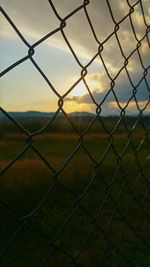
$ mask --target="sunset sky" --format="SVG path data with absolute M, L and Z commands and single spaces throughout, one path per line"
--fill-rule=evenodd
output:
M 35 110 L 48 112 L 57 110 L 58 106 L 58 98 L 43 78 L 29 59 L 2 76 L 0 91 L 0 105 L 7 111 L 20 111 Z M 59 30 L 39 45 L 35 47 L 35 53 L 33 58 L 50 81 L 53 86 L 60 95 L 63 95 L 74 83 L 80 79 L 82 67 L 78 64 L 62 36 L 61 32 Z M 30 45 L 34 44 L 38 40 L 47 34 L 60 26 L 60 22 L 47 0 L 32 0 L 28 1 L 20 0 L 1 0 L 1 6 L 14 23 Z M 95 40 L 83 8 L 66 21 L 65 34 L 71 45 L 82 66 L 86 65 L 98 51 L 98 44 Z M 5 17 L 1 13 L 1 41 L 0 45 L 1 61 L 1 72 L 14 63 L 28 54 L 28 48 L 22 41 L 8 22 Z M 106 0 L 91 0 L 86 7 L 93 26 L 99 41 L 103 42 L 114 30 L 115 25 L 111 17 L 107 2 Z M 96 102 L 101 103 L 109 90 L 111 81 L 106 72 L 99 56 L 98 55 L 87 69 L 86 81 Z M 95 112 L 95 107 L 82 80 L 64 99 L 64 108 L 67 112 L 80 111 L 84 111 Z M 133 84 L 135 87 L 143 76 L 144 68 L 150 67 L 150 48 L 146 36 L 142 41 L 139 51 L 143 64 L 143 68 L 137 51 L 130 57 L 127 68 Z M 112 78 L 116 76 L 118 72 L 124 65 L 124 59 L 121 54 L 115 35 L 113 35 L 104 45 L 104 49 L 102 55 L 107 68 Z M 123 50 L 127 58 L 137 46 L 137 42 L 134 36 L 129 17 L 127 17 L 121 24 L 117 33 Z M 122 70 L 115 82 L 114 90 L 120 103 L 123 108 L 132 95 L 133 88 L 130 83 L 125 70 Z M 131 16 L 134 28 L 138 39 L 142 39 L 146 33 L 146 26 L 144 21 L 140 4 L 137 3 Z M 76 8 L 83 4 L 83 0 L 55 0 L 53 2 L 57 11 L 62 19 Z M 114 0 L 110 2 L 115 20 L 118 22 L 127 15 L 130 9 L 127 1 Z M 137 89 L 136 96 L 141 109 L 147 106 L 144 114 L 150 113 L 150 104 L 147 105 L 150 93 L 144 80 Z M 110 93 L 102 105 L 102 115 L 117 114 L 120 112 L 112 93 Z M 150 4 L 149 0 L 142 0 L 147 25 L 150 25 Z M 139 112 L 133 99 L 132 98 L 126 110 L 127 114 L 135 114 Z M 148 73 L 146 78 L 150 88 L 150 69 L 148 69 Z M 138 1 L 130 0 L 130 4 L 133 5 Z M 150 31 L 148 37 L 150 43 Z

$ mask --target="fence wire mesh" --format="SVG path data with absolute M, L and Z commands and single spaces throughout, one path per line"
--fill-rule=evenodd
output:
M 13 172 L 13 166 L 28 152 L 34 152 L 49 172 L 49 187 L 32 208 L 22 215 L 9 199 L 10 188 L 5 199 L 2 189 L 0 202 L 2 214 L 0 219 L 2 231 L 0 254 L 1 266 L 47 266 L 111 266 L 149 266 L 150 262 L 149 252 L 150 248 L 149 177 L 149 163 L 150 155 L 148 150 L 150 146 L 149 135 L 149 116 L 145 121 L 145 115 L 149 107 L 150 99 L 149 73 L 150 65 L 145 66 L 141 49 L 142 44 L 146 42 L 150 54 L 150 43 L 149 38 L 150 26 L 147 21 L 142 0 L 134 1 L 124 0 L 128 8 L 128 13 L 118 21 L 112 7 L 112 1 L 106 0 L 107 8 L 112 20 L 113 30 L 104 40 L 100 42 L 88 10 L 92 1 L 84 0 L 82 4 L 62 18 L 58 11 L 54 1 L 48 0 L 49 6 L 59 22 L 60 26 L 47 34 L 31 45 L 26 39 L 2 6 L 1 11 L 2 15 L 7 21 L 27 48 L 27 54 L 1 72 L 1 77 L 6 75 L 12 70 L 25 62 L 30 61 L 54 94 L 58 97 L 58 107 L 55 113 L 45 126 L 33 133 L 29 131 L 3 107 L 0 108 L 1 112 L 27 137 L 24 146 L 0 171 L 1 184 L 7 172 Z M 81 75 L 69 89 L 62 95 L 57 90 L 34 58 L 38 46 L 56 33 L 60 33 L 64 41 L 81 71 Z M 54 164 L 47 159 L 34 141 L 39 136 L 54 123 L 61 112 L 72 128 L 77 140 L 74 148 L 59 168 L 55 168 Z M 81 10 L 86 17 L 86 22 L 90 28 L 93 38 L 98 48 L 87 64 L 83 65 L 65 32 L 69 21 Z M 74 120 L 65 110 L 64 104 L 68 96 L 82 80 L 95 107 L 95 114 L 82 133 Z M 109 80 L 110 86 L 103 96 L 102 100 L 98 102 L 86 80 L 89 68 L 98 57 Z M 96 160 L 86 142 L 86 137 L 97 120 L 107 137 L 107 144 L 100 158 Z M 124 63 L 113 77 L 103 55 L 106 46 L 110 39 L 114 37 Z M 115 104 L 119 111 L 119 116 L 115 118 L 115 122 L 111 131 L 107 126 L 106 120 L 102 115 L 103 104 L 111 93 L 115 100 Z M 126 54 L 119 36 L 122 24 L 127 21 L 130 23 L 136 44 L 128 56 Z M 126 102 L 123 106 L 116 91 L 116 83 L 123 71 L 126 73 L 131 89 Z M 67 169 L 78 155 L 82 149 L 83 155 L 81 159 L 82 169 L 76 170 L 77 181 L 72 184 L 61 178 L 63 173 L 67 173 Z M 136 53 L 142 74 L 136 85 L 128 67 L 130 60 Z M 136 28 L 132 18 L 137 5 L 144 23 L 145 30 L 140 37 L 136 32 Z M 119 126 L 122 125 L 126 139 L 121 151 L 118 151 L 115 140 Z M 148 97 L 141 108 L 137 93 L 142 83 L 146 87 Z M 132 101 L 134 101 L 138 114 L 134 119 L 134 124 L 128 124 L 129 117 L 127 111 Z M 86 182 L 83 181 L 84 175 L 84 169 L 88 168 L 86 161 L 90 162 L 91 169 L 86 178 Z M 138 143 L 134 140 L 139 124 L 142 133 L 138 138 Z M 130 157 L 126 166 L 125 164 L 128 149 L 130 152 Z M 108 162 L 112 160 L 113 164 L 111 172 Z M 144 149 L 148 151 L 146 155 L 142 153 Z M 24 179 L 24 173 L 22 173 L 20 179 Z M 28 195 L 24 204 L 28 203 Z M 77 186 L 80 190 L 74 190 Z M 29 257 L 33 260 L 28 262 Z M 105 165 L 105 171 L 102 170 Z

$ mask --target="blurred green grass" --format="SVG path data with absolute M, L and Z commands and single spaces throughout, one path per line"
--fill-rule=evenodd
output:
M 138 148 L 141 142 L 145 137 L 145 133 L 139 125 L 132 133 L 131 140 L 125 151 L 124 149 L 128 141 L 128 135 L 122 125 L 116 130 L 109 150 L 105 157 L 105 152 L 109 145 L 109 135 L 101 128 L 94 126 L 95 131 L 91 129 L 85 136 L 83 144 L 92 156 L 94 162 L 89 158 L 82 145 L 57 177 L 52 172 L 31 148 L 9 168 L 6 172 L 1 175 L 0 184 L 0 199 L 15 209 L 17 213 L 0 202 L 1 215 L 0 220 L 0 248 L 2 249 L 21 224 L 17 219 L 30 214 L 43 199 L 50 187 L 55 186 L 46 200 L 37 212 L 23 221 L 22 230 L 0 258 L 1 267 L 30 267 L 39 266 L 43 259 L 52 248 L 52 252 L 45 266 L 65 267 L 82 265 L 83 266 L 109 266 L 134 267 L 141 266 L 143 260 L 143 266 L 148 267 L 150 263 L 150 258 L 147 251 L 150 247 L 149 237 L 150 215 L 149 177 L 150 172 L 149 159 L 149 144 L 146 138 L 139 151 Z M 54 131 L 47 131 L 33 138 L 33 144 L 56 171 L 60 170 L 62 166 L 79 143 L 79 136 L 73 132 L 56 129 Z M 11 122 L 2 127 L 0 146 L 0 167 L 1 171 L 8 164 L 25 145 L 27 138 L 25 134 L 20 132 L 17 127 L 11 128 Z M 114 127 L 114 123 L 109 121 L 109 125 L 105 125 L 110 129 Z M 33 130 L 35 126 L 33 121 L 27 126 Z M 66 218 L 74 211 L 68 222 L 64 224 Z M 138 162 L 144 167 L 140 169 Z M 74 260 L 78 263 L 73 265 Z M 133 145 L 137 150 L 136 154 Z M 56 238 L 55 242 L 50 241 Z M 144 164 L 147 159 L 147 164 Z

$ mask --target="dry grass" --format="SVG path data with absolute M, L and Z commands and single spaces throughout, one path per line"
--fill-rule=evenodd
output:
M 18 160 L 1 176 L 0 183 L 0 189 L 1 199 L 15 207 L 22 216 L 28 214 L 39 204 L 54 181 L 52 172 L 38 156 L 31 150 Z M 115 264 L 117 253 L 106 240 L 110 240 L 116 245 L 118 244 L 125 224 L 129 223 L 134 226 L 140 207 L 132 200 L 127 216 L 128 221 L 119 215 L 117 209 L 110 228 L 110 232 L 106 239 L 104 234 L 100 232 L 96 229 L 84 250 L 79 257 L 78 261 L 89 267 L 96 263 L 97 258 L 106 246 L 107 256 L 103 265 L 105 267 Z M 77 199 L 58 182 L 55 189 L 51 193 L 46 202 L 39 211 L 29 222 L 34 227 L 39 229 L 52 238 L 59 230 L 68 215 L 73 209 Z M 78 136 L 71 134 L 53 134 L 46 133 L 35 137 L 34 141 L 35 145 L 54 169 L 59 170 L 74 148 L 78 143 Z M 85 152 L 81 148 L 58 176 L 58 180 L 62 183 L 78 197 L 85 189 L 93 176 L 94 169 L 94 165 Z M 28 266 L 33 267 L 39 255 L 43 256 L 46 250 L 44 247 L 45 239 L 43 242 L 43 247 L 39 245 L 42 237 L 35 238 L 32 232 L 27 235 L 24 229 L 24 234 L 19 236 L 19 240 L 14 246 L 10 246 L 10 254 L 4 258 L 1 266 L 24 267 Z M 116 158 L 111 149 L 106 158 L 99 167 L 100 174 L 96 176 L 95 183 L 91 184 L 87 192 L 80 203 L 95 216 L 102 204 L 105 196 L 109 189 L 102 179 L 102 175 L 106 182 L 111 180 L 117 165 Z M 63 233 L 57 240 L 58 247 L 65 249 L 73 255 L 77 254 L 93 225 L 92 220 L 79 208 L 77 212 L 66 227 Z M 113 182 L 109 197 L 103 208 L 102 214 L 96 222 L 104 231 L 108 231 L 108 225 L 111 217 L 116 206 L 111 197 L 116 199 L 118 195 L 124 179 L 128 179 L 128 184 L 132 187 L 139 171 L 135 161 L 128 177 L 122 177 L 120 171 Z M 1 154 L 0 165 L 0 169 L 4 168 L 8 163 L 18 152 L 25 143 L 26 136 L 18 133 L 6 134 L 5 140 L 0 141 Z M 106 148 L 108 137 L 106 133 L 88 133 L 85 139 L 85 143 L 91 153 L 99 159 Z M 3 245 L 10 234 L 13 220 L 12 218 L 8 224 L 10 212 L 3 207 L 1 219 L 1 242 Z M 122 254 L 130 254 L 130 249 L 136 233 L 127 225 L 121 246 Z M 71 266 L 65 260 L 65 256 L 57 251 L 55 257 L 51 256 L 48 266 L 65 267 Z M 125 190 L 122 192 L 120 200 L 117 204 L 124 215 L 131 192 L 125 185 Z M 144 213 L 140 215 L 140 222 L 135 231 L 144 237 L 149 221 L 148 217 Z M 141 175 L 136 190 L 136 198 L 141 202 L 147 186 Z M 115 147 L 121 152 L 125 144 L 127 136 L 124 132 L 115 135 Z M 126 153 L 123 159 L 123 163 L 126 169 L 130 162 L 134 152 L 129 148 Z M 142 256 L 143 248 L 137 237 L 135 244 L 136 248 L 133 252 L 134 254 L 136 249 Z M 141 158 L 145 159 L 149 152 L 146 143 L 143 147 Z M 138 144 L 143 137 L 143 134 L 137 132 L 134 138 Z M 148 195 L 143 205 L 150 213 L 149 206 L 150 200 Z M 148 180 L 150 171 L 148 164 L 144 170 Z M 27 256 L 29 252 L 32 263 L 28 263 Z M 120 267 L 130 267 L 124 263 L 120 263 Z M 132 267 L 137 267 L 137 261 L 134 261 Z M 9 225 L 6 230 L 6 224 Z M 149 267 L 148 264 L 143 267 Z

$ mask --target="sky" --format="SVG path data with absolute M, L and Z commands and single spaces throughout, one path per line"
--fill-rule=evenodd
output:
M 150 68 L 150 33 L 147 34 L 148 39 L 144 37 L 146 33 L 146 24 L 150 25 L 150 4 L 149 0 L 143 0 L 142 3 L 145 16 L 145 22 L 143 19 L 142 10 L 140 4 L 135 5 L 137 1 L 133 0 L 128 1 L 113 0 L 109 1 L 111 5 L 111 10 L 115 21 L 119 22 L 128 14 L 130 9 L 129 4 L 134 5 L 134 11 L 131 15 L 132 23 L 138 40 L 142 39 L 140 47 L 130 57 L 128 61 L 127 68 L 132 84 L 130 82 L 124 67 L 118 75 L 119 71 L 124 65 L 125 60 L 122 55 L 114 33 L 104 44 L 101 55 L 109 74 L 107 74 L 101 58 L 98 54 L 99 44 L 105 41 L 110 34 L 114 32 L 115 24 L 111 16 L 107 1 L 105 0 L 90 0 L 86 8 L 91 21 L 99 43 L 95 39 L 86 16 L 83 7 L 72 16 L 67 19 L 64 29 L 65 35 L 78 59 L 78 63 L 64 39 L 61 31 L 57 31 L 44 41 L 35 47 L 34 60 L 50 81 L 52 88 L 47 83 L 29 59 L 14 68 L 2 76 L 0 88 L 0 106 L 7 111 L 24 111 L 33 110 L 51 112 L 57 111 L 59 98 L 55 92 L 56 90 L 61 97 L 65 95 L 63 108 L 67 112 L 81 111 L 96 112 L 96 106 L 89 94 L 89 89 L 96 104 L 101 104 L 102 115 L 120 114 L 122 108 L 126 108 L 126 114 L 138 114 L 140 110 L 145 109 L 144 114 L 150 113 L 150 105 L 148 101 L 150 97 Z M 60 20 L 54 12 L 48 0 L 32 0 L 28 1 L 20 0 L 1 0 L 1 6 L 17 27 L 28 43 L 32 45 L 49 33 L 60 27 Z M 23 43 L 5 17 L 1 14 L 1 21 L 0 25 L 1 39 L 0 47 L 1 59 L 0 67 L 2 72 L 15 62 L 28 55 L 28 47 Z M 119 24 L 119 29 L 117 33 L 124 54 L 126 59 L 138 45 L 134 35 L 129 16 Z M 52 1 L 59 16 L 63 19 L 74 10 L 83 4 L 83 0 L 57 0 Z M 115 83 L 114 91 L 119 103 L 119 108 L 113 93 L 109 91 L 111 87 L 111 79 L 115 78 L 118 73 Z M 87 73 L 84 78 L 84 82 L 81 78 L 81 71 L 84 66 L 87 66 Z M 143 75 L 144 69 L 148 68 L 146 77 L 147 85 L 144 79 L 140 84 Z M 133 97 L 133 89 L 138 85 L 135 96 L 138 102 L 136 103 Z M 97 53 L 97 57 L 88 66 L 88 64 Z M 67 94 L 70 88 L 73 89 Z

